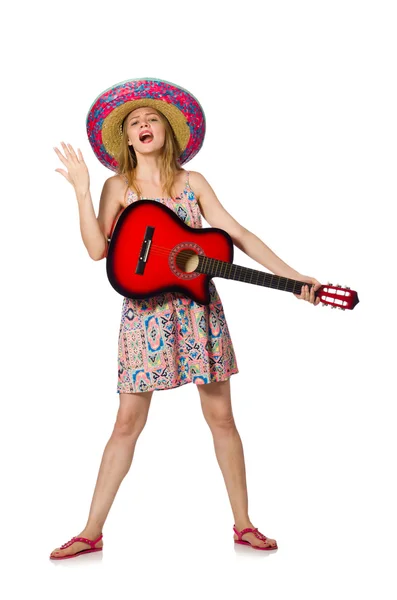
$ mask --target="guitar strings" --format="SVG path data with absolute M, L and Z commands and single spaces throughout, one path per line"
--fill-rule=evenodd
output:
M 157 245 L 153 245 L 149 248 L 151 253 L 152 251 L 158 255 L 165 255 L 163 256 L 169 255 L 172 249 L 168 249 Z M 179 251 L 177 255 L 187 259 L 192 256 L 192 250 L 187 249 Z M 238 267 L 232 263 L 215 258 L 209 257 L 205 255 L 198 255 L 194 253 L 193 254 L 197 256 L 201 256 L 209 260 L 213 260 Z M 246 267 L 241 267 L 244 268 Z
M 280 282 L 284 280 L 285 284 L 284 291 L 300 294 L 301 290 L 295 290 L 296 284 L 307 285 L 307 283 L 280 276 L 263 271 L 259 271 L 214 258 L 209 257 L 205 255 L 198 255 L 205 259 L 212 261 L 222 262 L 222 267 L 225 263 L 231 269 L 233 266 L 234 274 L 238 276 L 244 273 L 244 277 L 237 277 L 241 281 L 256 284 L 265 285 L 266 279 L 270 278 L 271 282 L 274 278 L 278 283 L 277 287 L 267 286 L 272 289 L 279 289 Z M 151 245 L 150 251 L 159 256 L 168 256 L 172 249 L 157 245 Z M 192 250 L 187 249 L 179 251 L 178 255 L 186 259 L 192 256 Z M 249 281 L 245 279 L 245 275 L 251 276 Z M 212 273 L 212 276 L 223 276 L 220 274 Z M 331 287 L 335 289 L 340 289 L 336 286 Z M 231 273 L 229 272 L 229 278 L 234 278 L 230 277 Z M 324 302 L 324 301 L 320 295 L 320 299 Z M 331 294 L 330 298 L 332 299 L 333 295 Z M 202 273 L 207 274 L 211 275 L 211 273 Z M 330 301 L 328 304 L 332 304 Z
M 280 281 L 284 280 L 285 284 L 284 290 L 293 293 L 300 293 L 301 291 L 295 289 L 296 284 L 302 284 L 302 286 L 307 283 L 271 274 L 264 271 L 259 271 L 224 261 L 220 261 L 219 259 L 208 257 L 205 255 L 199 255 L 206 259 L 220 262 L 234 268 L 234 272 L 238 276 L 244 273 L 244 277 L 237 277 L 241 281 L 256 284 L 264 285 L 266 280 L 270 277 L 271 283 L 274 278 L 278 283 L 277 287 L 267 286 L 271 289 L 279 289 Z M 150 251 L 159 256 L 168 256 L 172 249 L 157 245 L 152 245 Z M 192 254 L 192 250 L 188 249 L 179 251 L 178 255 L 188 259 Z M 245 275 L 251 276 L 249 281 L 245 279 Z M 217 276 L 217 274 L 213 272 L 212 276 Z M 338 289 L 335 285 L 331 287 Z M 320 296 L 321 301 L 325 301 Z M 207 274 L 211 275 L 211 273 L 203 273 Z M 222 276 L 220 273 L 218 276 Z
M 305 282 L 301 282 L 262 271 L 258 271 L 217 259 L 215 259 L 205 256 L 202 257 L 209 260 L 213 260 L 221 262 L 223 267 L 225 263 L 231 270 L 232 266 L 234 271 L 240 281 L 264 285 L 266 279 L 270 279 L 270 283 L 269 287 L 272 288 L 273 280 L 279 284 L 272 289 L 280 289 L 280 282 L 285 282 L 284 290 L 289 292 L 296 293 L 295 286 L 300 283 L 305 286 Z M 172 249 L 167 248 L 157 245 L 152 245 L 150 251 L 159 256 L 167 256 Z M 185 258 L 190 257 L 192 251 L 187 249 L 188 250 L 182 250 L 177 254 Z M 213 276 L 217 276 L 214 271 Z M 229 271 L 229 279 L 230 278 L 231 273 Z M 218 276 L 222 276 L 220 272 Z

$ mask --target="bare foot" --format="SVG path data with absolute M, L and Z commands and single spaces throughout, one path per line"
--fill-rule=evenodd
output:
M 277 548 L 277 541 L 266 536 L 266 540 L 260 539 L 252 532 L 242 534 L 241 539 L 244 541 L 250 542 L 254 546 L 269 548 Z M 239 529 L 236 525 L 236 528 L 239 532 L 247 528 L 251 528 L 255 529 L 253 525 L 247 525 Z M 240 538 L 234 533 L 234 540 L 238 540 Z M 257 531 L 257 535 L 261 536 L 264 535 Z
M 76 554 L 84 550 L 91 548 L 90 544 L 82 542 L 75 542 L 66 548 L 56 548 L 51 552 L 50 557 L 58 558 L 59 557 L 72 554 Z M 81 537 L 86 538 L 93 541 L 100 536 L 100 532 L 95 532 L 84 530 L 75 537 Z M 103 538 L 95 544 L 94 548 L 103 548 Z

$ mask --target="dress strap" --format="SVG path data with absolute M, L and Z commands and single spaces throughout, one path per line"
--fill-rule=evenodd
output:
M 129 187 L 129 183 L 127 177 L 123 174 L 121 174 L 122 177 L 127 186 L 124 193 L 124 204 L 128 204 L 129 193 L 130 194 L 136 195 L 134 191 Z
M 187 172 L 185 186 L 186 188 L 190 189 L 189 178 L 190 173 L 188 170 Z

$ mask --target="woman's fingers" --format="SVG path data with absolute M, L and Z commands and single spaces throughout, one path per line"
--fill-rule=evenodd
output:
M 66 144 L 62 141 L 61 144 L 65 153 L 66 157 L 69 157 L 70 155 L 70 153 L 68 149 Z
M 313 290 L 314 301 L 313 303 L 316 307 L 321 301 L 319 296 L 316 297 L 315 294 L 322 286 L 322 285 L 318 280 L 314 280 L 315 284 Z
M 301 292 L 300 294 L 294 294 L 296 298 L 305 300 L 311 303 L 316 306 L 320 303 L 320 298 L 315 296 L 315 292 L 321 287 L 321 283 L 314 279 L 312 284 L 310 284 L 310 290 L 309 288 L 309 284 L 302 285 Z
M 64 170 L 60 169 L 55 169 L 55 171 L 61 174 L 69 181 L 68 175 Z
M 70 144 L 65 144 L 63 141 L 62 143 L 65 153 L 71 161 L 77 161 L 77 158 L 73 148 Z
M 62 140 L 61 144 L 65 153 L 65 157 L 63 161 L 66 165 L 65 161 L 74 159 L 77 161 L 77 157 L 75 152 L 73 148 L 70 144 L 65 144 Z M 54 147 L 54 150 L 56 150 L 60 158 L 63 157 L 62 153 Z
M 67 147 L 71 156 L 75 159 L 78 160 L 77 156 L 72 146 L 70 145 L 72 144 L 67 144 Z
M 309 294 L 307 285 L 303 285 L 301 289 L 301 293 L 298 295 L 299 294 L 294 294 L 298 299 L 302 299 L 306 300 L 308 298 L 308 294 Z
M 303 299 L 310 302 L 310 303 L 314 303 L 314 286 L 312 285 L 309 291 L 309 287 L 306 283 L 303 287 L 302 285 L 301 298 Z
M 61 161 L 67 166 L 68 164 L 68 159 L 64 157 L 62 153 L 58 148 L 54 147 L 54 149 Z
M 311 288 L 310 295 L 310 302 L 315 306 L 316 306 L 320 303 L 320 299 L 319 297 L 315 297 L 315 293 L 318 288 L 321 287 L 321 284 L 316 284 L 314 287 L 314 284 Z

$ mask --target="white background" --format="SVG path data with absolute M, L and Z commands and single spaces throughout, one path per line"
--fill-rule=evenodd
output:
M 396 22 L 393 2 L 369 1 L 169 2 L 24 2 L 5 11 L 2 42 L 2 273 L 1 318 L 2 358 L 1 395 L 2 486 L 1 587 L 10 588 L 5 597 L 92 598 L 227 598 L 395 598 L 396 528 L 395 459 L 395 327 L 396 75 Z M 146 426 L 138 441 L 131 469 L 122 483 L 104 527 L 104 552 L 65 561 L 49 561 L 49 553 L 84 528 L 102 455 L 117 414 L 117 346 L 122 300 L 106 279 L 106 263 L 91 261 L 80 236 L 77 204 L 72 187 L 55 169 L 63 166 L 52 148 L 64 141 L 81 148 L 90 172 L 92 196 L 96 212 L 103 183 L 113 173 L 98 162 L 87 139 L 85 121 L 88 109 L 100 92 L 125 79 L 150 76 L 176 83 L 196 95 L 206 112 L 207 132 L 202 150 L 185 168 L 202 172 L 227 210 L 300 273 L 356 289 L 360 302 L 352 312 L 315 307 L 289 294 L 216 278 L 241 372 L 231 378 L 234 415 L 244 445 L 251 521 L 265 534 L 278 540 L 279 550 L 271 555 L 233 544 L 233 516 L 195 385 L 154 393 Z M 234 263 L 262 270 L 261 266 L 236 248 Z

